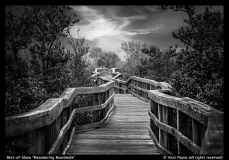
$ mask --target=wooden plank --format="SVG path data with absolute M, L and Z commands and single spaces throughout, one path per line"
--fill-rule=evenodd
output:
M 113 146 L 118 144 L 125 145 L 152 145 L 150 146 L 154 147 L 154 144 L 151 139 L 147 140 L 138 139 L 130 140 L 119 140 L 115 139 L 111 140 L 107 139 L 82 139 L 84 140 L 80 139 L 75 139 L 75 141 L 71 143 L 74 145 L 80 145 L 78 146 L 87 144 L 96 145 L 113 145 Z
M 100 150 L 104 152 L 110 151 L 109 152 L 115 151 L 119 151 L 123 152 L 124 151 L 128 151 L 149 152 L 157 152 L 157 151 L 156 147 L 151 144 L 147 145 L 133 145 L 135 146 L 129 145 L 121 145 L 119 143 L 115 145 L 106 144 L 108 145 L 99 145 L 101 144 L 93 145 L 78 145 L 76 144 L 71 146 L 71 149 L 69 149 L 69 152 L 76 150 L 79 152 L 81 151 L 85 152 L 85 150 L 91 151 L 89 152 L 96 151 Z
M 149 104 L 138 99 L 129 94 L 122 94 L 121 96 L 116 93 L 114 98 L 115 106 L 115 110 L 111 115 L 106 123 L 104 127 L 82 132 L 76 132 L 73 138 L 73 140 L 66 154 L 112 154 L 129 154 L 133 153 L 140 154 L 159 154 L 152 140 L 151 140 L 147 130 L 147 126 L 149 126 L 149 118 L 146 111 L 150 108 Z M 126 105 L 122 106 L 122 102 L 128 99 L 128 97 L 135 101 L 132 103 L 126 102 Z M 134 107 L 131 107 L 131 104 L 139 104 Z M 146 106 L 145 108 L 141 106 Z

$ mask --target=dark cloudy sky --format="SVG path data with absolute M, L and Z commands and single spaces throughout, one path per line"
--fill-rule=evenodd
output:
M 188 16 L 183 12 L 175 12 L 171 10 L 161 11 L 161 6 L 142 6 L 144 5 L 136 6 L 138 5 L 132 6 L 102 6 L 94 6 L 91 5 L 87 6 L 71 6 L 76 13 L 80 20 L 80 22 L 73 27 L 71 31 L 73 36 L 77 37 L 77 29 L 80 28 L 79 36 L 84 36 L 88 41 L 90 48 L 96 47 L 100 47 L 104 50 L 110 50 L 115 51 L 123 61 L 125 53 L 122 50 L 120 53 L 121 42 L 134 40 L 135 41 L 145 42 L 150 45 L 155 45 L 161 48 L 166 48 L 172 45 L 178 44 L 178 47 L 182 48 L 184 45 L 180 41 L 173 38 L 172 36 L 172 32 L 177 32 L 180 27 L 186 25 L 183 21 Z M 212 6 L 210 11 L 215 11 L 219 10 L 223 14 L 223 6 Z M 196 12 L 199 13 L 204 11 L 206 6 L 196 6 Z
M 72 13 L 76 13 L 77 16 L 81 21 L 71 28 L 71 33 L 73 37 L 77 38 L 78 36 L 77 30 L 80 29 L 79 36 L 81 37 L 85 37 L 90 48 L 96 47 L 100 47 L 105 51 L 113 51 L 117 53 L 123 61 L 125 54 L 121 49 L 121 42 L 134 40 L 135 41 L 145 42 L 150 45 L 155 45 L 161 48 L 167 48 L 176 44 L 181 48 L 185 46 L 178 40 L 177 40 L 172 37 L 172 32 L 177 32 L 179 28 L 186 25 L 183 21 L 187 16 L 187 14 L 183 12 L 175 12 L 171 10 L 161 11 L 161 7 L 152 5 L 148 6 L 138 5 L 133 6 L 129 6 L 95 5 L 85 5 L 80 6 L 71 6 L 73 9 Z M 210 10 L 215 11 L 219 10 L 223 15 L 223 6 L 215 6 L 213 5 Z M 206 6 L 195 6 L 197 13 L 204 12 Z M 18 7 L 14 8 L 18 10 Z

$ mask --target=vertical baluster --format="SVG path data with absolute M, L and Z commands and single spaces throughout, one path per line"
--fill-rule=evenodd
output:
M 64 126 L 67 122 L 68 121 L 67 116 L 67 108 L 64 108 L 62 112 L 63 112 L 63 124 Z M 64 149 L 67 145 L 68 141 L 67 132 L 66 134 L 63 138 L 63 143 L 62 141 L 63 147 Z
M 151 128 L 155 135 L 158 141 L 159 141 L 159 128 L 155 125 L 153 120 L 151 118 L 150 120 L 150 124 Z M 151 101 L 151 106 L 150 104 L 151 108 L 151 112 L 158 118 L 158 103 L 157 103 L 152 100 Z
M 100 93 L 99 94 L 99 104 L 103 104 L 105 101 L 105 96 L 106 92 L 102 92 Z M 99 115 L 99 121 L 100 121 L 105 117 L 104 113 L 104 109 L 100 109 L 102 110 L 97 110 L 97 111 Z
M 183 134 L 187 137 L 189 137 L 189 122 L 188 117 L 189 119 L 188 115 L 187 115 L 184 113 L 178 110 L 177 111 L 177 129 Z M 178 154 L 181 155 L 191 155 L 192 153 L 188 148 L 178 141 Z
M 103 110 L 103 119 L 105 117 L 108 110 L 109 110 L 110 104 L 109 102 Z M 102 103 L 105 103 L 109 97 L 109 93 L 110 95 L 109 91 L 110 93 L 110 89 L 106 91 L 104 95 L 104 102 Z
M 145 92 L 145 99 L 148 99 L 148 94 L 149 93 Z M 148 90 L 148 85 L 149 84 L 145 83 L 145 89 Z
M 192 118 L 192 139 L 195 144 L 196 144 L 200 147 L 201 147 L 201 143 L 205 133 L 207 127 L 196 120 Z
M 164 123 L 170 126 L 173 126 L 173 112 L 172 108 L 170 108 L 166 106 L 160 105 L 159 103 L 158 107 L 159 107 L 158 109 L 159 121 Z M 174 145 L 175 137 L 172 135 L 160 129 L 159 130 L 159 143 L 165 148 L 171 152 L 174 153 Z
M 93 96 L 93 105 L 98 105 L 99 103 L 99 94 L 98 93 L 94 93 Z M 95 111 L 93 111 L 94 122 L 98 122 L 99 120 L 99 113 L 96 109 Z
M 28 153 L 30 154 L 34 154 L 39 155 L 46 154 L 48 149 L 46 147 L 46 136 L 45 131 L 46 133 L 46 127 L 41 127 L 41 128 L 31 131 L 28 134 L 28 141 L 30 145 L 31 143 L 31 145 L 28 149 Z

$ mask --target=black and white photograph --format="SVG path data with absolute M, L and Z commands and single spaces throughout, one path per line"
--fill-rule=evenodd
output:
M 224 153 L 224 5 L 5 5 L 5 154 L 7 159 L 78 159 L 77 155 L 146 155 L 163 159 L 223 159 Z

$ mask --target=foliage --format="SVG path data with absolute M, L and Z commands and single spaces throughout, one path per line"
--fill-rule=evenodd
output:
M 88 77 L 93 74 L 88 70 L 85 58 L 85 54 L 88 52 L 89 48 L 85 43 L 85 38 L 78 38 L 75 42 L 71 36 L 70 44 L 73 50 L 66 50 L 61 42 L 65 37 L 70 36 L 70 27 L 79 21 L 67 12 L 71 10 L 71 7 L 65 6 L 48 6 L 49 10 L 45 11 L 41 11 L 40 7 L 34 6 L 36 7 L 24 7 L 24 12 L 20 15 L 14 16 L 10 7 L 6 13 L 5 20 L 5 59 L 6 63 L 5 74 L 5 116 L 11 116 L 29 111 L 37 107 L 50 98 L 59 97 L 67 87 L 87 86 L 91 86 L 95 84 Z M 26 154 L 26 148 L 23 148 L 17 145 L 18 137 L 16 136 L 9 139 L 5 146 L 5 150 L 6 154 Z M 92 114 L 88 113 L 81 121 L 91 121 Z
M 141 64 L 141 59 L 145 59 L 149 57 L 148 56 L 142 52 L 142 49 L 146 48 L 146 43 L 137 42 L 133 41 L 129 41 L 125 42 L 122 42 L 121 45 L 121 49 L 125 51 L 127 55 L 126 58 L 125 56 L 127 62 L 123 67 L 122 71 L 123 77 L 125 80 L 129 78 L 129 76 L 139 76 L 141 73 L 140 74 L 138 68 Z
M 141 59 L 141 63 L 138 68 L 140 75 L 138 76 L 143 77 L 150 79 L 152 79 L 159 82 L 170 82 L 170 76 L 173 71 L 177 69 L 176 62 L 174 58 L 174 56 L 176 53 L 176 48 L 173 49 L 172 47 L 166 50 L 161 51 L 158 47 L 154 46 L 150 46 L 149 48 L 145 48 L 141 51 L 144 53 L 150 56 L 149 57 L 148 59 Z
M 177 63 L 179 70 L 173 73 L 172 80 L 172 85 L 176 90 L 180 96 L 187 96 L 198 100 L 208 104 L 213 107 L 223 111 L 223 99 L 224 95 L 223 91 L 224 83 L 224 73 L 223 69 L 224 53 L 224 33 L 223 26 L 224 28 L 223 20 L 222 16 L 220 12 L 210 12 L 208 7 L 206 7 L 205 11 L 199 14 L 195 14 L 195 7 L 191 6 L 162 6 L 163 10 L 169 8 L 175 11 L 182 11 L 188 13 L 189 19 L 184 20 L 189 26 L 185 28 L 181 27 L 177 33 L 172 33 L 173 37 L 180 40 L 185 44 L 186 48 L 180 51 L 176 58 Z
M 71 10 L 71 8 L 67 6 L 50 6 L 50 10 L 45 12 L 41 12 L 39 7 L 35 6 L 30 9 L 24 7 L 24 12 L 19 16 L 13 15 L 10 7 L 9 10 L 6 14 L 5 19 L 6 24 L 5 29 L 5 48 L 6 66 L 5 75 L 6 82 L 5 86 L 6 92 L 6 97 L 5 102 L 6 106 L 5 110 L 6 116 L 8 116 L 30 110 L 36 107 L 49 97 L 57 97 L 67 87 L 69 78 L 67 78 L 66 66 L 70 56 L 64 51 L 64 46 L 61 45 L 60 39 L 69 35 L 69 26 L 71 26 L 78 22 L 73 16 L 67 14 L 67 11 Z
M 127 58 L 126 56 L 127 64 L 122 68 L 123 78 L 126 80 L 131 75 L 152 79 L 158 81 L 164 81 L 170 83 L 173 87 L 175 91 L 175 95 L 181 97 L 187 96 L 207 104 L 219 110 L 223 111 L 224 101 L 224 72 L 223 68 L 224 60 L 224 28 L 223 19 L 220 12 L 210 12 L 208 6 L 203 13 L 196 14 L 194 6 L 176 5 L 164 5 L 161 10 L 171 9 L 175 11 L 181 11 L 187 13 L 189 18 L 183 21 L 189 25 L 186 28 L 182 27 L 178 30 L 178 33 L 172 33 L 173 38 L 181 40 L 184 43 L 186 48 L 182 49 L 178 52 L 176 50 L 178 46 L 173 49 L 172 47 L 166 50 L 161 50 L 155 46 L 148 47 L 146 44 L 139 42 L 122 42 L 121 47 L 127 54 Z
M 76 113 L 75 118 L 73 123 L 78 126 L 92 123 L 94 122 L 94 118 L 92 112 L 93 111 L 89 112 Z M 78 95 L 74 103 L 75 103 L 76 108 L 80 108 L 84 107 L 93 106 L 93 94 L 88 94 L 90 95 Z
M 85 44 L 85 39 L 83 38 L 79 38 L 74 41 L 72 37 L 70 42 L 69 40 L 69 42 L 73 49 L 70 51 L 68 50 L 69 55 L 70 53 L 70 58 L 68 66 L 70 71 L 70 74 L 72 79 L 70 83 L 70 86 L 73 87 L 86 86 L 90 85 L 91 82 L 89 78 L 92 74 L 92 72 L 88 70 L 87 66 L 88 67 L 85 55 L 88 53 L 89 48 L 87 45 L 83 45 Z
M 99 57 L 101 56 L 102 52 L 103 52 L 101 48 L 97 47 L 93 48 L 90 50 L 89 58 L 90 57 L 94 59 L 95 66 L 96 65 L 97 65 Z
M 119 60 L 120 62 L 120 59 L 116 53 L 115 55 L 115 52 L 110 51 L 107 51 L 103 52 L 100 56 L 98 60 L 98 66 L 100 67 L 102 66 L 108 68 L 112 68 L 116 67 L 116 64 Z
M 116 68 L 119 68 L 117 69 L 122 70 L 124 65 L 128 62 L 125 61 L 118 61 L 116 64 Z
M 115 67 L 117 62 L 121 60 L 120 59 L 118 55 L 114 52 L 110 51 L 102 51 L 102 49 L 98 47 L 94 47 L 96 48 L 92 48 L 90 52 L 89 57 L 93 58 L 94 60 L 95 66 L 98 67 L 112 68 Z

